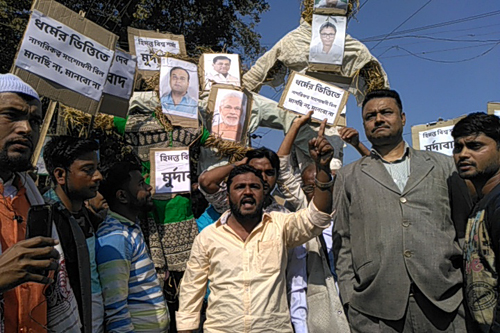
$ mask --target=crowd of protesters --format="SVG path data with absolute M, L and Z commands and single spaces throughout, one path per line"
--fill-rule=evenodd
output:
M 332 171 L 333 147 L 324 135 L 326 122 L 322 122 L 316 137 L 310 137 L 309 152 L 312 163 L 295 168 L 291 162 L 292 147 L 300 129 L 311 120 L 312 112 L 296 118 L 277 153 L 265 148 L 249 150 L 241 161 L 203 171 L 196 185 L 208 203 L 197 221 L 199 230 L 177 292 L 178 303 L 167 302 L 165 277 L 156 270 L 141 224 L 144 214 L 154 209 L 150 187 L 137 160 L 106 163 L 99 153 L 99 141 L 65 136 L 54 137 L 45 145 L 43 157 L 53 186 L 41 194 L 31 174 L 33 152 L 38 141 L 42 119 L 42 106 L 38 93 L 14 74 L 0 75 L 0 291 L 0 332 L 324 332 L 500 332 L 500 302 L 499 298 L 500 244 L 500 118 L 482 113 L 472 113 L 455 124 L 453 158 L 438 153 L 415 150 L 402 138 L 406 119 L 400 95 L 392 89 L 369 92 L 362 105 L 363 126 L 372 149 L 360 143 L 358 130 L 343 127 L 338 134 L 361 154 L 359 161 Z M 45 234 L 34 233 L 45 228 Z

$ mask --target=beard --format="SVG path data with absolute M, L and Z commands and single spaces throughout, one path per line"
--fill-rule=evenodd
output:
M 262 202 L 258 205 L 253 213 L 247 214 L 243 214 L 240 209 L 241 205 L 242 204 L 231 202 L 233 201 L 229 201 L 230 206 L 230 210 L 231 212 L 239 222 L 243 222 L 247 220 L 253 220 L 262 216 L 264 202 Z
M 31 162 L 32 150 L 28 153 L 19 153 L 19 155 L 14 157 L 9 156 L 8 150 L 9 146 L 9 141 L 0 151 L 0 168 L 6 170 L 13 172 L 21 172 L 30 170 L 32 167 Z

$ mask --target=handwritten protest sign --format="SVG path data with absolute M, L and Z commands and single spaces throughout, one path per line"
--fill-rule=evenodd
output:
M 314 111 L 312 118 L 321 121 L 326 118 L 329 125 L 337 125 L 340 113 L 346 104 L 348 99 L 349 93 L 338 87 L 313 78 L 311 77 L 293 72 L 288 80 L 287 85 L 279 103 L 279 107 L 302 114 L 307 114 L 310 110 Z
M 150 150 L 150 157 L 152 174 L 151 175 L 151 184 L 155 195 L 160 194 L 169 194 L 190 192 L 191 187 L 190 178 L 190 171 L 189 148 L 157 148 Z
M 453 155 L 454 141 L 451 133 L 454 126 L 463 116 L 455 119 L 446 121 L 439 121 L 433 124 L 428 124 L 413 126 L 412 130 L 413 149 L 437 152 L 451 156 Z
M 34 9 L 31 17 L 15 63 L 16 66 L 38 75 L 49 80 L 63 84 L 68 88 L 94 100 L 100 100 L 113 57 L 114 52 L 82 34 Z
M 160 61 L 159 57 L 167 55 L 167 53 L 176 54 L 186 54 L 184 36 L 181 35 L 165 34 L 152 31 L 142 30 L 128 27 L 128 37 L 131 53 L 137 56 L 137 68 L 141 71 L 158 71 L 160 68 Z
M 136 57 L 120 50 L 116 50 L 114 59 L 108 74 L 106 83 L 104 87 L 104 92 L 111 95 L 125 99 L 129 99 L 132 92 L 136 66 Z
M 489 114 L 495 115 L 499 117 L 500 117 L 500 103 L 490 102 L 489 102 L 487 107 L 488 113 Z

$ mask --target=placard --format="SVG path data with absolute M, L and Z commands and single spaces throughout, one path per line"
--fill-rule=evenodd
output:
M 45 162 L 43 157 L 44 149 L 47 144 L 51 139 L 51 137 L 50 136 L 46 136 L 44 139 L 43 144 L 40 155 L 39 156 L 37 160 L 36 166 L 37 174 L 40 175 L 46 175 L 48 176 L 49 174 L 46 168 Z
M 344 15 L 347 13 L 348 5 L 348 0 L 315 0 L 314 5 L 314 13 L 321 14 L 337 14 Z
M 210 121 L 210 133 L 225 140 L 244 143 L 246 140 L 246 135 L 250 119 L 252 104 L 252 97 L 251 93 L 244 89 L 228 85 L 216 84 L 212 86 L 207 104 L 207 113 L 213 115 Z
M 202 90 L 209 91 L 213 83 L 227 84 L 239 87 L 241 86 L 240 64 L 240 58 L 238 54 L 203 54 L 200 60 L 200 67 L 202 75 L 200 79 L 203 84 Z
M 168 34 L 128 27 L 127 27 L 130 52 L 137 56 L 137 64 L 138 70 L 148 72 L 160 70 L 160 65 L 159 57 L 167 55 L 166 53 L 186 55 L 186 50 L 184 36 L 180 35 Z M 152 75 L 153 73 L 148 74 Z
M 343 61 L 346 30 L 346 17 L 340 16 L 317 15 L 313 15 L 312 28 L 312 37 L 310 46 L 309 59 L 310 63 L 335 65 L 340 66 Z
M 436 123 L 412 126 L 411 130 L 412 134 L 413 148 L 418 150 L 422 150 L 442 153 L 449 156 L 453 156 L 454 140 L 451 134 L 453 127 L 458 121 L 464 117 L 464 116 L 458 118 L 446 121 L 439 121 Z
M 116 49 L 114 59 L 107 77 L 107 81 L 104 87 L 104 91 L 100 109 L 100 112 L 124 118 L 127 116 L 129 108 L 129 101 L 133 91 L 136 73 L 136 57 L 122 50 Z
M 198 127 L 198 99 L 199 93 L 198 70 L 196 65 L 190 62 L 180 60 L 168 57 L 161 57 L 160 84 L 159 88 L 162 111 L 174 126 L 191 127 Z
M 60 83 L 68 88 L 94 100 L 99 101 L 101 97 L 103 90 L 112 61 L 114 52 L 93 40 L 34 9 L 28 23 L 25 35 L 15 62 L 16 66 L 49 80 Z
M 349 94 L 348 92 L 334 85 L 300 74 L 296 72 L 292 72 L 287 83 L 285 90 L 282 95 L 278 106 L 283 108 L 303 115 L 307 114 L 310 110 L 314 111 L 312 118 L 321 121 L 326 118 L 329 125 L 337 125 L 340 113 L 346 104 Z
M 496 102 L 489 102 L 487 106 L 487 107 L 488 114 L 496 115 L 496 116 L 500 117 L 500 103 Z
M 99 102 L 109 69 L 118 37 L 100 26 L 52 0 L 35 0 L 32 7 L 32 15 L 11 71 L 33 87 L 40 95 L 94 115 L 99 109 Z
M 189 193 L 191 189 L 189 149 L 187 148 L 155 148 L 150 150 L 151 173 L 151 182 L 152 190 L 155 195 L 160 194 Z

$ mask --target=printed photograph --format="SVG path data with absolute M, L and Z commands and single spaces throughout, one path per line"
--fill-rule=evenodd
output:
M 316 63 L 338 65 L 342 65 L 344 49 L 346 29 L 346 18 L 340 16 L 318 15 L 313 15 L 312 34 L 312 39 L 310 49 L 309 62 Z
M 210 90 L 212 83 L 230 84 L 236 86 L 241 86 L 240 73 L 240 66 L 239 55 L 235 54 L 204 54 L 204 66 L 203 70 L 205 81 L 203 90 Z
M 238 91 L 226 89 L 218 89 L 217 93 L 211 133 L 222 138 L 223 139 L 237 142 L 241 140 L 246 118 L 247 99 L 244 93 Z

